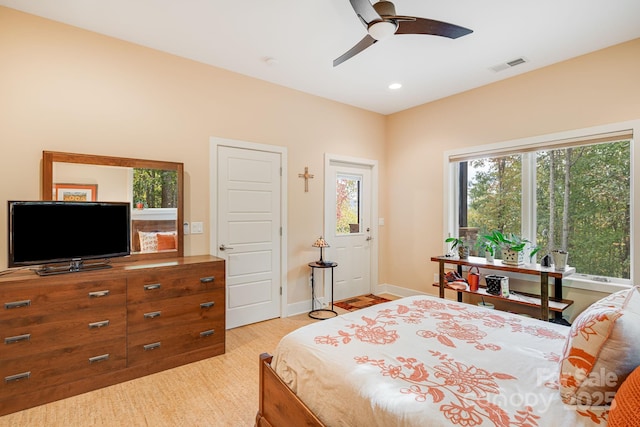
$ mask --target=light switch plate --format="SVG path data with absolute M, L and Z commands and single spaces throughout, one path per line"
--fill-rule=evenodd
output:
M 202 234 L 203 232 L 203 222 L 192 222 L 191 225 L 191 234 Z

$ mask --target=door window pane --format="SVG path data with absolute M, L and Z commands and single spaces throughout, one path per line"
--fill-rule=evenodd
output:
M 361 182 L 362 178 L 358 176 L 337 174 L 336 183 L 336 234 L 360 233 L 360 208 L 361 204 L 360 195 Z

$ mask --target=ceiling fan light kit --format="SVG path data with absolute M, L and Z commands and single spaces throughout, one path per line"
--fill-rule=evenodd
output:
M 456 25 L 440 21 L 410 16 L 400 16 L 396 15 L 394 3 L 387 1 L 382 1 L 372 4 L 367 0 L 349 0 L 355 12 L 367 30 L 368 34 L 352 48 L 333 61 L 334 67 L 351 58 L 364 50 L 378 41 L 396 34 L 413 34 L 434 35 L 454 39 L 472 33 L 472 30 Z
M 370 36 L 379 41 L 384 39 L 392 35 L 396 32 L 398 26 L 395 21 L 389 20 L 391 21 L 379 21 L 373 23 L 368 26 L 368 32 Z

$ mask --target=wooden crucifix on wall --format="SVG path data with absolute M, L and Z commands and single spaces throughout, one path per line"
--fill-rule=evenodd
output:
M 308 180 L 314 178 L 314 176 L 313 174 L 309 174 L 308 169 L 308 167 L 305 167 L 304 172 L 303 174 L 299 174 L 300 179 L 301 178 L 304 178 L 305 182 L 305 192 L 308 192 Z

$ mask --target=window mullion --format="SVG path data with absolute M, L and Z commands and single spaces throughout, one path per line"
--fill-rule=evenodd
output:
M 522 196 L 521 203 L 522 209 L 521 216 L 522 236 L 530 240 L 535 247 L 536 243 L 537 220 L 536 186 L 536 153 L 522 153 Z

